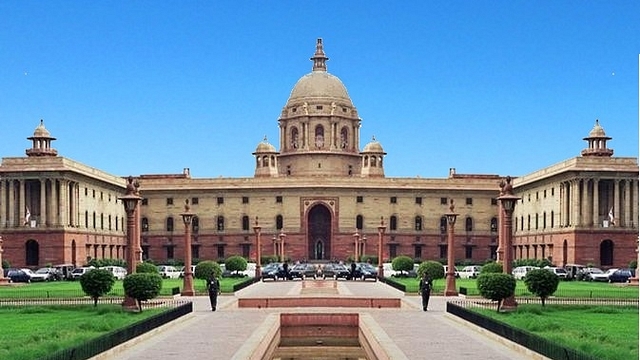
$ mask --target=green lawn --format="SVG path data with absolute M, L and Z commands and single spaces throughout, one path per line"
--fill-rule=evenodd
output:
M 166 310 L 165 308 L 147 309 L 141 313 L 125 312 L 120 305 L 100 305 L 96 307 L 88 305 L 78 305 L 76 306 L 56 306 L 0 307 L 0 360 L 29 360 L 36 359 L 59 350 L 71 347 L 114 330 L 119 329 Z
M 586 353 L 603 360 L 615 360 L 638 359 L 639 354 L 638 347 L 638 325 L 639 319 L 637 307 L 610 306 L 577 306 L 548 305 L 544 307 L 540 305 L 519 305 L 516 312 L 498 313 L 494 310 L 471 308 L 469 310 L 475 311 L 518 328 L 534 333 L 544 338 Z

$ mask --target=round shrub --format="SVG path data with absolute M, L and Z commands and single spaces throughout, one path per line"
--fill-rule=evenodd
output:
M 235 272 L 236 272 L 236 276 L 237 275 L 239 271 L 243 271 L 247 269 L 247 261 L 244 257 L 235 255 L 237 256 L 231 256 L 225 260 L 225 268 L 230 271 Z
M 162 289 L 162 279 L 159 274 L 145 273 L 134 273 L 126 276 L 123 283 L 125 294 L 130 297 L 137 300 L 139 311 L 142 311 L 141 302 L 157 297 Z
M 136 269 L 136 273 L 142 273 L 159 274 L 159 272 L 157 268 L 157 266 L 152 263 L 148 262 L 142 262 L 137 265 Z
M 559 284 L 559 277 L 550 271 L 543 269 L 535 269 L 530 271 L 525 275 L 524 280 L 526 286 L 529 291 L 530 292 L 541 298 L 542 306 L 545 306 L 545 300 L 556 291 Z
M 445 274 L 443 265 L 439 262 L 435 261 L 423 261 L 419 266 L 417 271 L 417 275 L 420 279 L 426 271 L 430 278 L 434 280 L 444 278 Z
M 484 265 L 483 265 L 481 269 L 480 274 L 489 273 L 502 273 L 503 271 L 503 267 L 502 263 L 494 262 L 489 262 Z
M 203 261 L 198 264 L 195 269 L 194 276 L 195 278 L 205 280 L 209 279 L 212 275 L 217 278 L 221 277 L 222 273 L 221 267 L 218 263 L 213 261 L 207 260 L 208 261 Z
M 512 275 L 503 273 L 486 273 L 478 275 L 477 281 L 477 287 L 482 297 L 495 301 L 498 301 L 497 311 L 499 311 L 503 300 L 508 297 L 514 294 L 516 286 L 516 281 Z
M 414 266 L 414 262 L 412 258 L 408 256 L 401 255 L 396 257 L 392 260 L 392 269 L 396 271 L 400 271 L 402 273 L 412 271 Z
M 102 269 L 93 269 L 82 275 L 79 280 L 84 293 L 91 297 L 94 301 L 94 306 L 97 307 L 98 298 L 110 292 L 115 282 L 115 278 L 110 271 Z

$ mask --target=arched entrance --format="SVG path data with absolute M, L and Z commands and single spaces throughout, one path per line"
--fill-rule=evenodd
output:
M 608 239 L 603 241 L 602 241 L 600 245 L 600 265 L 603 266 L 612 266 L 613 264 L 613 259 L 614 245 L 613 241 L 612 241 Z
M 31 239 L 26 242 L 26 265 L 29 266 L 39 266 L 39 245 L 37 241 Z
M 331 256 L 331 214 L 328 208 L 320 204 L 318 204 L 309 210 L 307 222 L 308 226 L 307 232 L 308 236 L 308 258 L 312 260 L 329 260 Z

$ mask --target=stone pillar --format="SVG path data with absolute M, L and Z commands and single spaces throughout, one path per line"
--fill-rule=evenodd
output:
M 19 215 L 19 222 L 16 224 L 19 226 L 24 224 L 26 216 L 26 182 L 24 179 L 20 179 L 19 182 L 19 200 L 17 205 L 18 205 L 20 217 Z
M 613 208 L 614 222 L 614 226 L 619 226 L 618 221 L 618 219 L 620 211 L 620 188 L 619 184 L 620 180 L 618 179 L 614 179 L 613 181 L 614 201 Z
M 599 179 L 594 177 L 593 182 L 593 200 L 592 223 L 594 227 L 601 227 L 602 225 L 599 215 Z
M 631 198 L 632 192 L 633 180 L 628 178 L 625 182 L 625 186 L 624 209 L 624 222 L 622 225 L 625 227 L 630 227 L 631 220 L 632 206 L 632 202 Z
M 8 200 L 8 205 L 9 203 L 8 209 L 9 213 L 8 214 L 8 223 L 9 227 L 16 227 L 15 217 L 17 209 L 16 200 L 16 187 L 15 180 L 12 179 L 7 182 Z
M 571 225 L 576 228 L 580 222 L 580 202 L 579 179 L 572 179 L 570 182 L 571 191 L 570 189 L 571 203 Z
M 62 226 L 65 227 L 68 225 L 69 190 L 69 180 L 63 179 L 62 178 L 60 188 L 61 186 L 60 207 L 60 221 Z
M 41 178 L 39 182 L 40 182 L 40 201 L 39 205 L 40 213 L 38 220 L 38 227 L 42 227 L 46 226 L 47 222 L 47 203 L 46 178 Z
M 0 227 L 6 227 L 7 225 L 7 216 L 6 212 L 7 202 L 7 191 L 6 182 L 4 179 L 0 179 Z
M 60 222 L 59 221 L 58 194 L 58 181 L 55 179 L 50 179 L 50 183 L 51 191 L 49 202 L 50 202 L 49 206 L 50 212 L 48 217 L 50 222 L 50 226 L 58 226 Z

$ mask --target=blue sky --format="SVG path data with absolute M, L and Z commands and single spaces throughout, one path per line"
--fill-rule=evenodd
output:
M 297 80 L 311 70 L 316 38 L 323 38 L 329 72 L 343 81 L 362 119 L 360 149 L 374 136 L 386 150 L 385 172 L 388 177 L 446 177 L 451 166 L 458 172 L 520 176 L 578 155 L 588 145 L 584 140 L 597 119 L 612 139 L 608 144 L 618 156 L 638 156 L 638 95 L 640 40 L 640 1 L 410 1 L 406 2 L 330 1 L 317 2 L 299 1 L 0 1 L 0 157 L 23 156 L 35 128 L 43 118 L 60 155 L 119 176 L 178 172 L 188 166 L 193 177 L 253 177 L 254 168 L 253 151 L 264 136 L 279 149 L 277 120 Z

